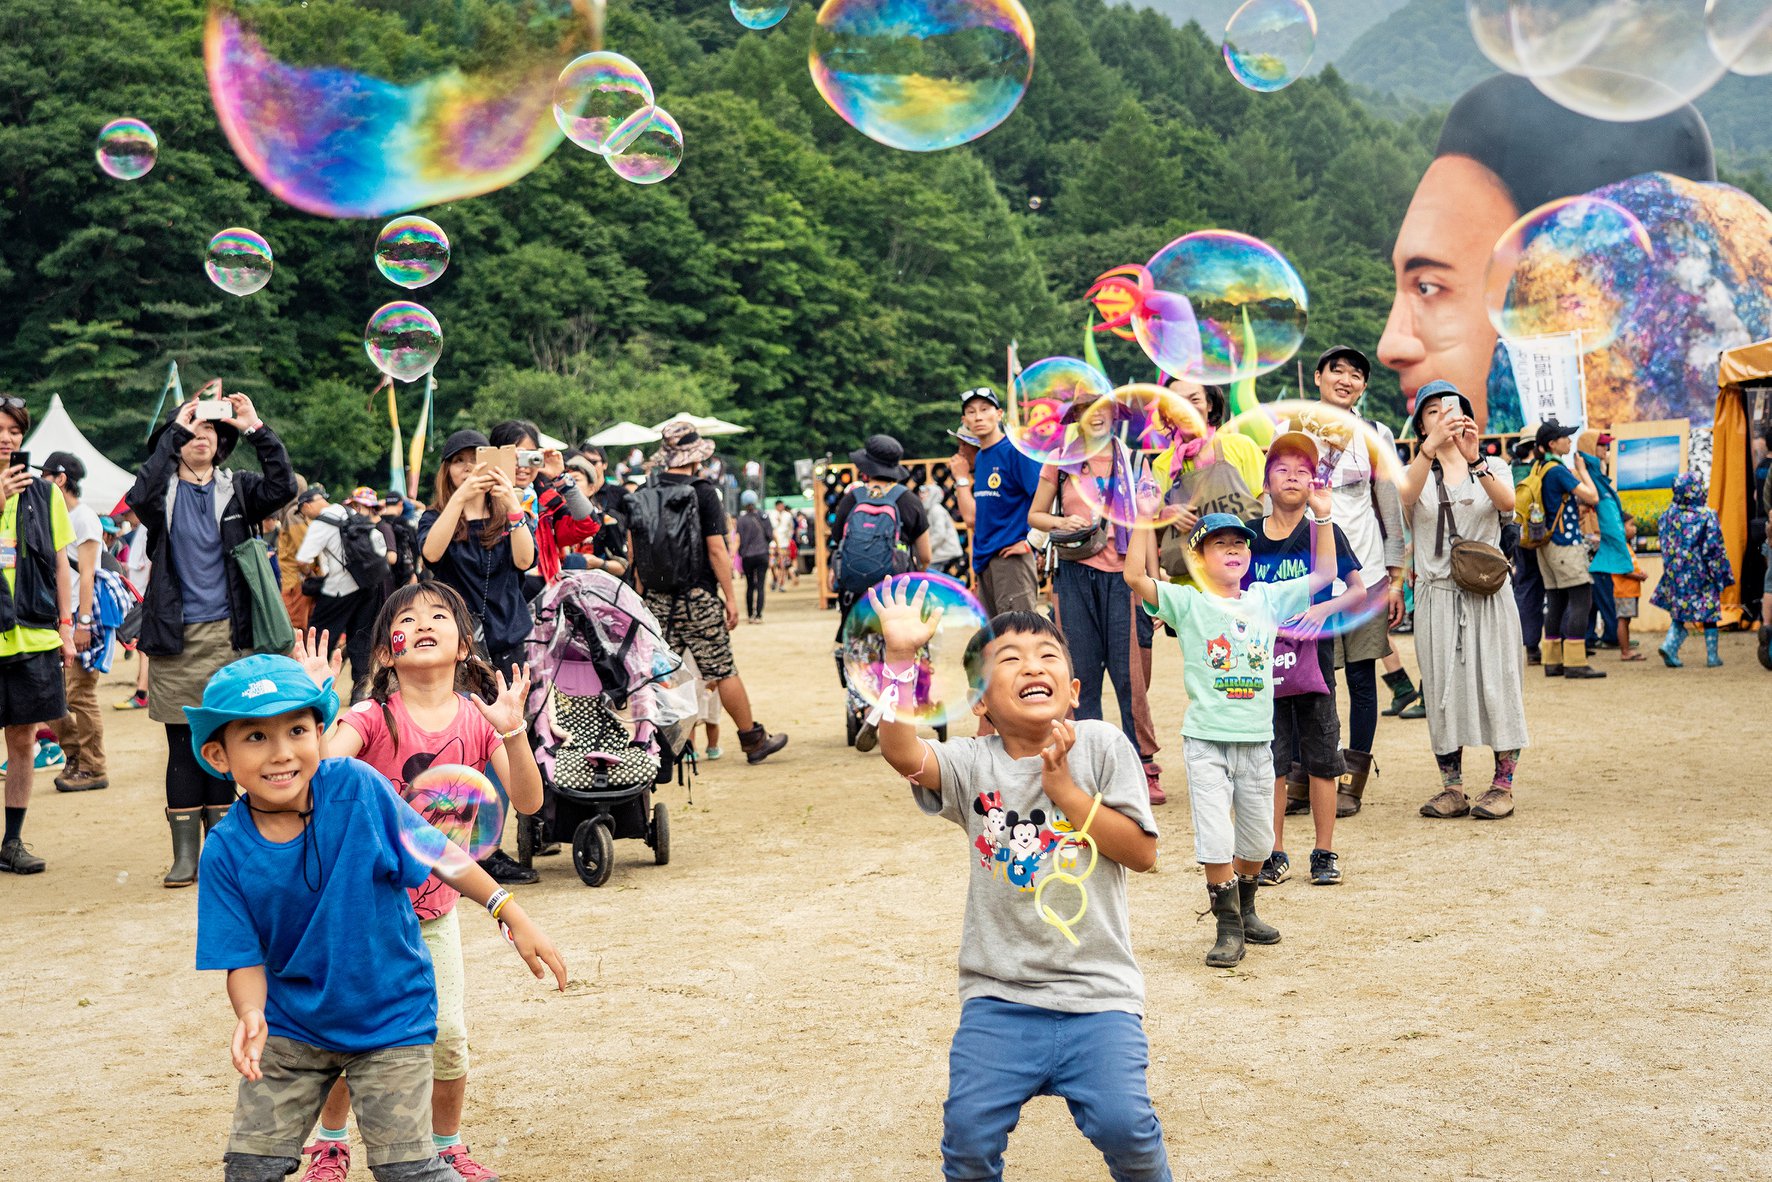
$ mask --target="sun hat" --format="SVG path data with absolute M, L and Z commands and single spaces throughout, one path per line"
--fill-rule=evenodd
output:
M 666 424 L 661 432 L 661 445 L 654 457 L 655 463 L 668 469 L 703 464 L 712 457 L 715 451 L 714 442 L 701 436 L 697 428 L 691 423 L 679 420 Z
M 1222 532 L 1234 532 L 1243 536 L 1246 540 L 1253 542 L 1255 538 L 1253 530 L 1236 516 L 1226 513 L 1209 513 L 1200 519 L 1189 538 L 1189 548 L 1197 551 L 1211 535 Z
M 1461 411 L 1466 417 L 1475 418 L 1474 407 L 1469 398 L 1462 394 L 1454 384 L 1441 378 L 1425 383 L 1416 393 L 1414 409 L 1411 418 L 1411 426 L 1417 436 L 1421 436 L 1421 416 L 1424 409 L 1430 402 L 1447 395 L 1454 395 L 1459 399 Z
M 882 480 L 901 481 L 908 477 L 908 472 L 902 465 L 903 447 L 895 438 L 884 434 L 876 434 L 868 437 L 863 448 L 850 452 L 850 459 L 864 476 Z
M 273 717 L 308 707 L 320 711 L 322 732 L 333 724 L 340 706 L 330 678 L 318 687 L 299 663 L 289 657 L 272 654 L 254 654 L 223 667 L 208 680 L 200 707 L 183 707 L 191 733 L 192 749 L 200 766 L 213 775 L 226 779 L 232 778 L 212 766 L 202 755 L 202 746 L 227 723 L 241 719 Z
M 1319 461 L 1319 453 L 1315 441 L 1305 432 L 1291 431 L 1282 434 L 1273 439 L 1269 446 L 1264 463 L 1264 473 L 1280 455 L 1295 454 L 1303 456 L 1314 470 Z

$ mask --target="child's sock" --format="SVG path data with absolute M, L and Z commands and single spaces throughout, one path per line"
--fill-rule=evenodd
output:
M 432 1137 L 435 1149 L 440 1150 L 462 1144 L 462 1138 L 459 1132 L 455 1134 L 445 1135 L 433 1133 Z
M 1507 750 L 1496 750 L 1494 754 L 1495 768 L 1492 787 L 1511 793 L 1520 752 L 1520 748 Z
M 1442 779 L 1442 789 L 1462 789 L 1462 747 L 1451 752 L 1435 756 Z
M 316 1140 L 321 1141 L 335 1141 L 342 1142 L 348 1140 L 346 1127 L 341 1127 L 335 1130 L 326 1128 L 322 1125 L 317 1131 Z
M 5 806 L 4 811 L 4 840 L 9 841 L 20 837 L 23 821 L 26 811 L 25 807 L 17 807 Z

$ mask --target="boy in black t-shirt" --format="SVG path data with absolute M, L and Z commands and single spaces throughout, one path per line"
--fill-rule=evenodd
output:
M 1316 839 L 1310 861 L 1312 885 L 1336 885 L 1342 880 L 1333 843 L 1338 777 L 1346 770 L 1340 746 L 1340 722 L 1335 703 L 1331 637 L 1319 635 L 1343 611 L 1357 611 L 1366 601 L 1358 561 L 1341 529 L 1333 524 L 1337 579 L 1345 588 L 1337 595 L 1330 585 L 1316 592 L 1306 615 L 1284 623 L 1274 657 L 1276 679 L 1273 756 L 1276 773 L 1273 853 L 1265 860 L 1259 881 L 1276 886 L 1290 875 L 1290 863 L 1282 845 L 1288 780 L 1307 779 Z M 1276 437 L 1267 454 L 1264 483 L 1274 508 L 1268 516 L 1247 523 L 1256 533 L 1244 586 L 1257 582 L 1276 582 L 1311 573 L 1313 523 L 1306 520 L 1308 499 L 1317 472 L 1318 450 L 1308 434 L 1292 432 Z M 1284 683 L 1297 677 L 1318 691 L 1288 693 Z M 1313 660 L 1318 667 L 1313 678 L 1295 664 Z M 1280 667 L 1288 658 L 1296 662 L 1291 671 Z

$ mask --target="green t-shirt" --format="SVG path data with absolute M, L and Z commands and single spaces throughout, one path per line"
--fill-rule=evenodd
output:
M 60 632 L 55 629 L 34 628 L 21 625 L 0 634 L 0 658 L 58 649 L 61 645 Z M 9 595 L 15 587 L 17 556 L 17 514 L 20 497 L 16 495 L 6 501 L 0 513 L 0 563 Z M 60 553 L 74 542 L 74 531 L 64 499 L 58 490 L 52 490 L 50 495 L 52 538 L 57 555 L 57 573 L 61 571 Z
M 1183 736 L 1219 742 L 1267 742 L 1273 739 L 1273 686 L 1270 667 L 1278 621 L 1298 616 L 1310 607 L 1309 579 L 1304 577 L 1249 586 L 1235 600 L 1203 592 L 1195 587 L 1157 583 L 1158 605 L 1144 609 L 1170 626 L 1178 635 L 1184 661 L 1184 684 L 1189 701 L 1182 728 Z

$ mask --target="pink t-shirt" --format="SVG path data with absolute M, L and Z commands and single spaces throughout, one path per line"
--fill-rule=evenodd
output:
M 1085 472 L 1065 472 L 1061 481 L 1059 467 L 1045 464 L 1041 472 L 1041 480 L 1058 483 L 1059 496 L 1051 511 L 1057 516 L 1073 516 L 1091 521 L 1100 519 L 1101 515 L 1088 501 L 1079 487 L 1079 480 L 1106 481 L 1113 472 L 1111 450 L 1087 459 Z M 1110 522 L 1108 529 L 1107 544 L 1093 556 L 1079 560 L 1080 564 L 1116 574 L 1124 570 L 1124 555 L 1115 546 L 1115 532 Z M 1108 499 L 1104 492 L 1096 498 L 1100 504 Z
M 458 696 L 456 716 L 442 731 L 430 732 L 417 727 L 396 691 L 387 703 L 398 733 L 390 737 L 381 704 L 371 699 L 360 702 L 340 717 L 340 722 L 351 727 L 361 737 L 363 746 L 357 757 L 387 778 L 404 798 L 410 800 L 409 783 L 434 764 L 458 764 L 484 769 L 494 751 L 503 746 L 494 729 L 465 696 Z M 418 919 L 427 920 L 449 913 L 460 893 L 432 875 L 421 888 L 408 890 Z

